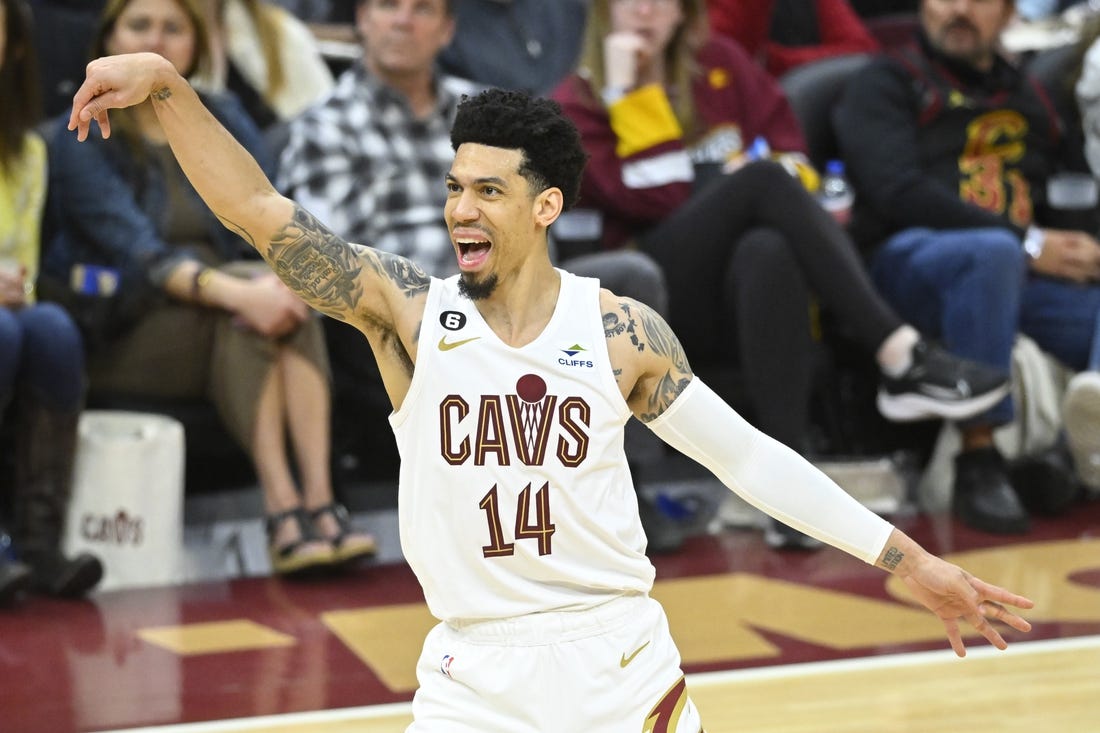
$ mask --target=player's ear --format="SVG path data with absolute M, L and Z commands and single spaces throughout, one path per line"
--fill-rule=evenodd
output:
M 549 227 L 562 213 L 564 206 L 564 198 L 560 189 L 556 187 L 550 187 L 539 193 L 534 202 L 534 214 L 536 223 L 544 227 Z

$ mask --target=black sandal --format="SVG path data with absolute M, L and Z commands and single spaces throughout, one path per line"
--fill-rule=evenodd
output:
M 349 562 L 374 555 L 377 551 L 377 544 L 374 538 L 369 534 L 357 531 L 352 527 L 349 512 L 342 504 L 332 502 L 309 512 L 309 517 L 313 524 L 314 532 L 317 536 L 331 543 L 336 562 L 341 563 Z M 337 535 L 330 537 L 325 537 L 316 528 L 317 519 L 326 514 L 332 516 L 338 527 Z
M 308 545 L 319 545 L 319 538 L 313 530 L 308 516 L 304 509 L 298 508 L 267 515 L 265 523 L 268 540 L 268 551 L 274 572 L 285 575 L 301 573 L 332 564 L 335 558 L 333 548 L 313 549 Z M 287 521 L 294 521 L 297 525 L 299 538 L 280 546 L 275 546 L 275 537 L 280 526 Z

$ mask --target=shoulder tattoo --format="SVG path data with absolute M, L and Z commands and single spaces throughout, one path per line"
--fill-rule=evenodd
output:
M 428 290 L 430 283 L 430 278 L 422 269 L 411 260 L 391 253 L 365 247 L 355 246 L 356 249 L 363 253 L 366 261 L 379 275 L 392 281 L 407 298 L 411 298 Z
M 632 349 L 640 353 L 648 352 L 668 362 L 669 367 L 657 381 L 647 398 L 648 406 L 642 420 L 648 422 L 661 414 L 687 386 L 691 378 L 691 369 L 680 342 L 663 318 L 646 305 L 630 299 L 619 299 L 617 309 L 603 313 L 604 336 L 610 341 L 614 339 L 628 339 Z

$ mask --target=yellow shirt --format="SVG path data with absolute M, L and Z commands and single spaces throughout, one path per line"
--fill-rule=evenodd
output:
M 29 132 L 25 138 L 22 154 L 9 170 L 0 170 L 0 261 L 14 260 L 26 267 L 26 281 L 28 285 L 28 302 L 34 302 L 33 285 L 36 281 L 39 264 L 41 223 L 46 191 L 47 169 L 46 145 L 37 133 Z

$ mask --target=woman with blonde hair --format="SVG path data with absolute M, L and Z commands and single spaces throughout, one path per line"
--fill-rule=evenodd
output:
M 333 76 L 310 29 L 287 10 L 263 0 L 200 0 L 208 28 L 211 52 L 211 66 L 191 80 L 197 88 L 216 92 L 228 90 L 237 95 L 254 121 L 262 128 L 290 119 L 327 94 L 334 85 Z
M 330 470 L 330 399 L 328 362 L 319 321 L 238 236 L 229 232 L 205 206 L 174 159 L 150 101 L 115 117 L 111 138 L 88 145 L 76 144 L 71 135 L 53 134 L 50 145 L 51 171 L 47 222 L 50 234 L 44 266 L 56 279 L 85 291 L 78 300 L 68 293 L 77 310 L 102 313 L 100 321 L 84 323 L 95 347 L 88 358 L 91 389 L 112 394 L 211 400 L 232 435 L 251 456 L 264 494 L 272 565 L 276 572 L 292 573 L 340 563 L 374 552 L 374 539 L 351 530 L 346 511 L 333 500 Z M 104 12 L 94 48 L 97 57 L 149 50 L 167 58 L 186 77 L 208 63 L 207 34 L 197 0 L 110 0 Z M 206 96 L 209 108 L 243 146 L 271 167 L 255 126 L 231 98 Z M 300 493 L 290 466 L 289 442 L 302 483 Z

